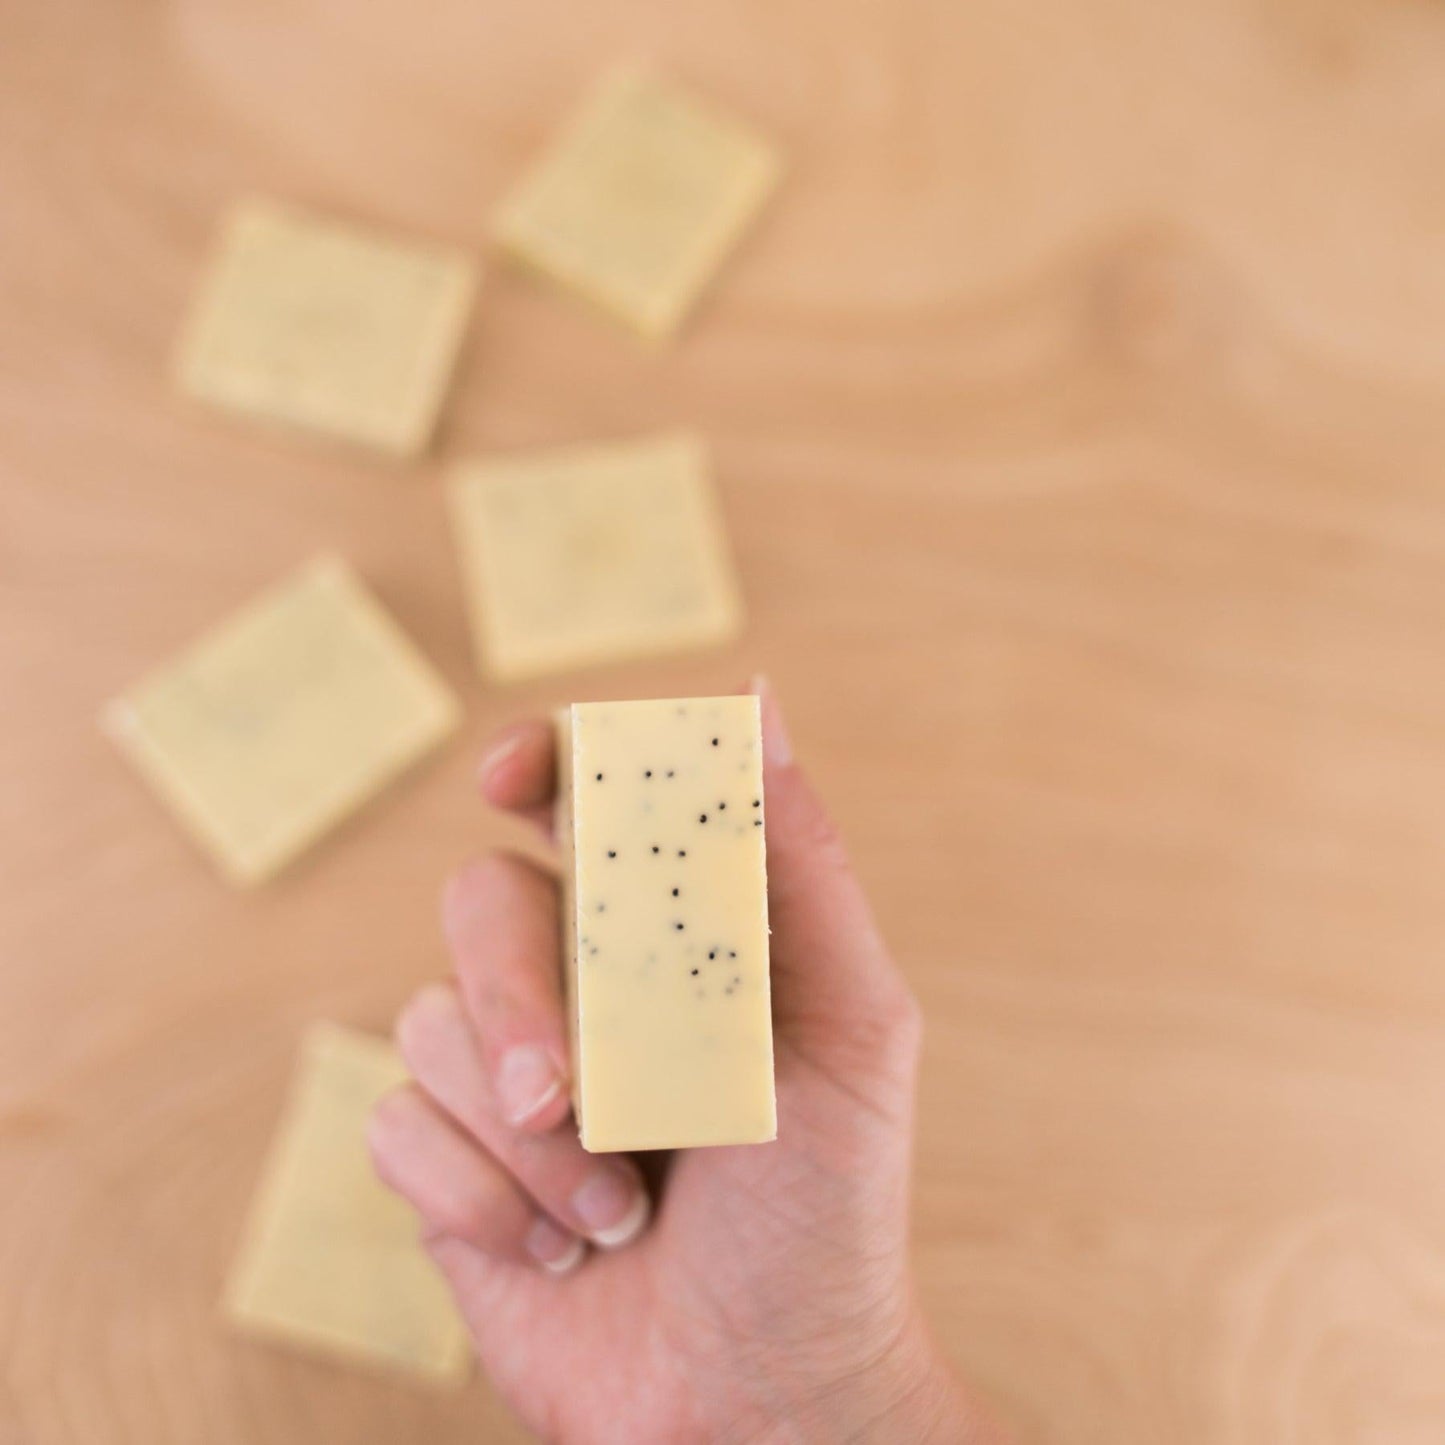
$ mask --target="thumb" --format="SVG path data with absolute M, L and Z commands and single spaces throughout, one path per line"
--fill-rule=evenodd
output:
M 761 714 L 774 1014 L 783 1029 L 822 1028 L 827 1037 L 877 1038 L 878 1029 L 915 1023 L 916 1007 L 881 938 L 870 906 L 854 874 L 838 830 L 795 759 L 780 704 L 766 677 L 753 680 Z

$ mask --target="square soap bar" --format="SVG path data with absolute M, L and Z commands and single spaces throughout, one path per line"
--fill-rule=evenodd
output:
M 644 71 L 629 68 L 606 76 L 543 160 L 504 204 L 495 223 L 498 240 L 514 257 L 616 315 L 646 337 L 660 338 L 675 330 L 727 253 L 775 186 L 781 168 L 775 150 L 748 129 Z
M 701 442 L 687 436 L 671 436 L 477 462 L 455 471 L 449 495 L 481 670 L 500 681 L 728 640 L 740 629 L 742 610 Z
M 270 590 L 177 659 L 107 706 L 102 725 L 234 883 L 253 883 L 271 875 L 452 731 L 460 716 L 448 687 L 341 560 L 324 556 Z
M 265 421 L 302 428 L 399 456 L 420 452 L 431 437 L 470 310 L 475 284 L 474 266 L 462 252 L 372 233 L 260 201 L 238 205 L 227 221 L 219 251 L 182 338 L 176 370 L 182 390 L 198 399 Z
M 574 1077 L 574 1106 L 584 1147 L 595 1152 L 759 1143 L 776 1137 L 759 709 L 754 695 L 696 699 L 576 704 L 559 715 L 559 838 L 563 851 L 564 943 Z
M 291 1093 L 263 1172 L 223 1302 L 226 1315 L 239 1328 L 300 1347 L 330 1353 L 357 1363 L 391 1366 L 438 1382 L 459 1381 L 469 1372 L 470 1353 L 465 1329 L 442 1279 L 419 1243 L 417 1218 L 407 1204 L 380 1184 L 372 1168 L 365 1139 L 367 1116 L 380 1097 L 407 1079 L 406 1069 L 388 1042 L 329 1024 L 316 1024 L 306 1036 Z

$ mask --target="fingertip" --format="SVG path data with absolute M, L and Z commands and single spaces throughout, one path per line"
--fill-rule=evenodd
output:
M 484 799 L 493 806 L 508 811 L 529 811 L 549 802 L 555 790 L 555 747 L 552 727 L 541 719 L 530 719 L 505 728 L 486 749 L 477 770 L 477 782 Z
M 528 1255 L 548 1273 L 554 1276 L 566 1276 L 580 1266 L 586 1256 L 586 1243 L 580 1237 L 564 1229 L 545 1215 L 539 1215 L 526 1235 L 524 1246 Z
M 572 1273 L 583 1263 L 587 1252 L 585 1242 L 580 1239 L 574 1238 L 566 1253 L 555 1259 L 542 1261 L 543 1268 L 550 1274 L 556 1277 L 561 1277 Z
M 749 686 L 759 699 L 761 742 L 765 791 L 767 835 L 770 855 L 776 844 L 791 852 L 795 844 L 817 844 L 833 833 L 827 812 L 796 762 L 791 739 L 778 696 L 769 678 L 764 673 L 756 673 Z
M 476 770 L 476 781 L 484 795 L 494 792 L 497 780 L 506 778 L 511 761 L 524 742 L 525 735 L 520 728 L 515 726 L 505 730 L 489 744 L 479 760 Z
M 522 1120 L 512 1126 L 517 1132 L 525 1134 L 545 1134 L 557 1128 L 570 1118 L 572 1109 L 569 1081 L 564 1071 L 559 1071 L 558 1086 Z
M 651 1218 L 651 1202 L 640 1174 L 632 1161 L 620 1158 L 591 1166 L 587 1176 L 571 1196 L 570 1206 L 573 1217 L 580 1230 L 598 1247 L 610 1250 L 620 1248 L 630 1243 L 642 1233 Z
M 765 772 L 776 771 L 791 766 L 794 758 L 791 740 L 777 694 L 767 676 L 761 672 L 755 674 L 749 688 L 759 699 L 763 759 Z
M 591 1236 L 594 1243 L 603 1249 L 614 1250 L 624 1247 L 638 1237 L 647 1225 L 651 1216 L 650 1200 L 644 1191 L 639 1191 L 627 1214 L 616 1224 L 608 1228 L 595 1231 Z
M 557 1128 L 570 1118 L 572 1106 L 565 1080 L 554 1096 L 523 1122 L 513 1126 L 520 1134 L 546 1134 Z
M 505 1121 L 514 1129 L 532 1133 L 545 1132 L 559 1123 L 567 1110 L 565 1071 L 550 1050 L 538 1043 L 520 1042 L 510 1045 L 501 1055 L 496 1066 L 495 1088 Z

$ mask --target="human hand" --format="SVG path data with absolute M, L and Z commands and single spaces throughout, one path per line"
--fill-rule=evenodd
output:
M 929 1338 L 913 1294 L 907 1247 L 909 1169 L 920 1010 L 884 946 L 836 832 L 794 760 L 776 699 L 761 686 L 778 1126 L 776 1143 L 635 1156 L 587 1154 L 579 1145 L 567 1098 L 567 1040 L 558 968 L 558 902 L 555 881 L 519 857 L 497 854 L 460 872 L 447 888 L 442 912 L 457 979 L 421 990 L 397 1022 L 398 1045 L 416 1081 L 379 1104 L 369 1134 L 377 1172 L 421 1213 L 426 1246 L 450 1282 L 490 1380 L 532 1430 L 564 1445 L 771 1441 L 989 1442 L 1002 1438 L 953 1382 Z M 481 790 L 494 805 L 547 824 L 555 785 L 552 729 L 538 721 L 507 730 L 483 760 Z

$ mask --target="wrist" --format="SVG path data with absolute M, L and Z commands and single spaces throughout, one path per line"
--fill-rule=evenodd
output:
M 902 1440 L 914 1445 L 1006 1445 L 1006 1439 L 983 1408 L 969 1399 L 917 1320 L 903 1330 L 891 1348 L 865 1368 L 854 1370 L 790 1408 L 783 1408 L 764 1430 L 749 1436 L 749 1445 L 810 1445 L 815 1442 L 846 1440 L 852 1445 L 897 1445 Z
M 834 1421 L 843 1437 L 859 1445 L 893 1445 L 904 1440 L 922 1445 L 1005 1445 L 981 1410 L 968 1402 L 955 1376 L 922 1330 L 919 1338 L 894 1360 L 885 1374 L 856 1395 Z

